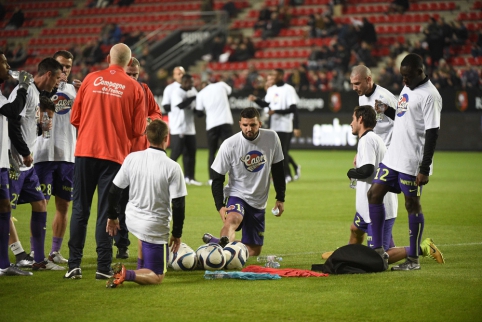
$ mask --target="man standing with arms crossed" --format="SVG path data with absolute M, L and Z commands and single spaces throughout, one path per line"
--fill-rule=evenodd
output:
M 409 245 L 407 261 L 391 268 L 397 271 L 420 270 L 419 258 L 420 246 L 424 225 L 424 218 L 420 201 L 423 185 L 427 184 L 432 171 L 431 166 L 439 130 L 442 105 L 442 99 L 438 91 L 423 71 L 423 62 L 421 56 L 414 54 L 409 54 L 402 60 L 400 71 L 405 85 L 400 94 L 396 110 L 385 105 L 384 110 L 378 110 L 391 118 L 395 119 L 392 140 L 385 156 L 377 171 L 373 184 L 368 192 L 369 210 L 373 233 L 372 247 L 383 257 L 385 253 L 382 246 L 384 242 L 382 233 L 384 229 L 385 219 L 385 208 L 382 200 L 388 191 L 400 191 L 404 193 L 409 225 Z
M 112 181 L 131 149 L 133 139 L 144 134 L 146 127 L 146 120 L 147 114 L 145 109 L 144 92 L 140 85 L 126 74 L 125 70 L 131 62 L 131 50 L 124 44 L 116 44 L 111 49 L 107 59 L 109 65 L 108 69 L 88 74 L 78 92 L 71 113 L 71 122 L 78 130 L 75 158 L 73 206 L 70 225 L 69 256 L 69 269 L 64 278 L 78 279 L 83 277 L 80 266 L 82 258 L 91 206 L 94 193 L 97 187 L 98 195 L 98 204 L 96 230 L 97 257 L 97 266 L 96 279 L 109 279 L 112 275 L 111 265 L 112 257 L 112 239 L 105 230 L 107 222 L 108 192 Z

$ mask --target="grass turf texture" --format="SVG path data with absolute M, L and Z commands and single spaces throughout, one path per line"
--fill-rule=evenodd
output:
M 35 272 L 33 277 L 0 277 L 0 321 L 58 321 L 72 318 L 76 321 L 229 321 L 354 321 L 480 321 L 482 292 L 481 272 L 482 254 L 481 220 L 482 198 L 481 174 L 482 153 L 435 152 L 435 173 L 423 191 L 422 204 L 426 220 L 424 237 L 432 237 L 446 257 L 446 265 L 441 265 L 428 258 L 421 260 L 422 270 L 411 272 L 387 272 L 375 274 L 330 276 L 325 278 L 284 278 L 272 281 L 210 280 L 203 279 L 203 271 L 183 272 L 169 271 L 161 286 L 142 286 L 126 282 L 122 288 L 105 289 L 105 281 L 95 281 L 96 259 L 94 234 L 96 213 L 95 199 L 90 220 L 82 267 L 83 280 L 63 280 L 64 272 L 54 271 Z M 282 268 L 310 269 L 313 263 L 322 263 L 320 253 L 347 244 L 350 226 L 354 213 L 355 191 L 349 188 L 346 172 L 352 165 L 354 152 L 324 151 L 292 151 L 292 155 L 302 167 L 301 180 L 287 185 L 286 211 L 281 218 L 276 218 L 267 210 L 264 254 L 275 254 L 283 257 Z M 200 187 L 188 186 L 183 241 L 195 249 L 202 244 L 201 237 L 205 231 L 218 235 L 222 224 L 215 209 L 209 186 L 205 185 Z M 30 205 L 22 205 L 11 214 L 18 219 L 16 225 L 25 250 L 29 250 L 29 231 Z M 399 216 L 394 227 L 394 238 L 397 246 L 408 244 L 407 219 L 402 196 L 399 196 Z M 197 152 L 197 180 L 207 182 L 206 150 Z M 50 202 L 48 209 L 46 252 L 51 249 L 51 225 L 54 212 L 54 203 Z M 124 262 L 129 269 L 135 269 L 137 246 L 131 236 L 130 258 Z M 68 228 L 61 253 L 68 257 Z M 268 208 L 274 204 L 274 189 L 271 190 Z M 256 264 L 256 258 L 250 258 L 247 264 Z

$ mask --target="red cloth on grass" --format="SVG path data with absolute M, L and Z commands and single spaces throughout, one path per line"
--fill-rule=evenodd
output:
M 265 273 L 272 274 L 276 274 L 283 277 L 326 277 L 330 275 L 328 274 L 315 272 L 313 271 L 300 269 L 288 268 L 283 269 L 271 268 L 267 268 L 262 266 L 254 265 L 250 265 L 241 270 L 242 272 Z

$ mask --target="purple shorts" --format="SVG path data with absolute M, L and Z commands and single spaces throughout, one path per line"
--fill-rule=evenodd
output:
M 4 199 L 10 200 L 9 183 L 9 170 L 6 168 L 0 168 L 0 200 L 6 200 Z
M 144 267 L 151 270 L 158 275 L 162 275 L 166 273 L 167 269 L 167 265 L 169 253 L 169 248 L 167 244 L 154 244 L 142 241 L 142 251 L 144 263 Z
M 384 231 L 383 246 L 385 250 L 396 246 L 392 242 L 392 231 L 395 220 L 395 218 L 385 220 L 384 227 Z M 367 234 L 367 243 L 370 248 L 370 243 L 372 239 L 372 225 L 366 223 L 360 215 L 356 213 L 354 218 L 353 223 L 357 228 L 363 231 Z
M 384 185 L 388 185 L 390 188 L 390 192 L 398 193 L 403 192 L 404 196 L 416 197 L 420 197 L 422 193 L 422 186 L 417 186 L 415 182 L 416 182 L 416 177 L 411 175 L 405 174 L 389 168 L 382 163 L 380 163 L 375 177 L 372 183 L 376 183 Z
M 243 219 L 236 231 L 242 230 L 242 237 L 241 242 L 245 244 L 257 245 L 262 246 L 264 241 L 265 221 L 265 209 L 258 209 L 254 208 L 249 205 L 243 200 L 237 197 L 229 197 L 226 206 L 228 208 L 233 208 L 228 211 L 229 213 L 234 211 L 242 215 Z
M 46 200 L 50 200 L 52 194 L 68 201 L 71 201 L 73 197 L 73 185 L 74 163 L 59 161 L 53 161 L 51 162 L 41 162 L 34 165 L 40 184 L 41 188 Z
M 41 190 L 40 184 L 34 168 L 25 171 L 22 170 L 18 180 L 9 179 L 10 189 L 10 199 L 12 208 L 15 209 L 17 204 L 23 204 L 43 200 L 45 199 L 43 194 Z

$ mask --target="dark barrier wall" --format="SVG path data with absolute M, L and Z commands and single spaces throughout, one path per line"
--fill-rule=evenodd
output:
M 357 138 L 351 134 L 352 111 L 358 103 L 358 97 L 354 92 L 338 93 L 308 93 L 299 93 L 300 99 L 299 109 L 300 127 L 303 136 L 292 140 L 292 148 L 299 149 L 335 149 L 356 150 Z M 437 144 L 437 150 L 482 151 L 482 91 L 468 91 L 462 92 L 449 89 L 442 92 L 443 104 L 440 135 Z M 233 127 L 235 132 L 239 132 L 239 113 L 242 108 L 258 105 L 246 100 L 250 92 L 235 94 L 229 98 L 235 123 Z M 197 142 L 199 148 L 207 148 L 206 140 L 205 118 L 196 118 Z

